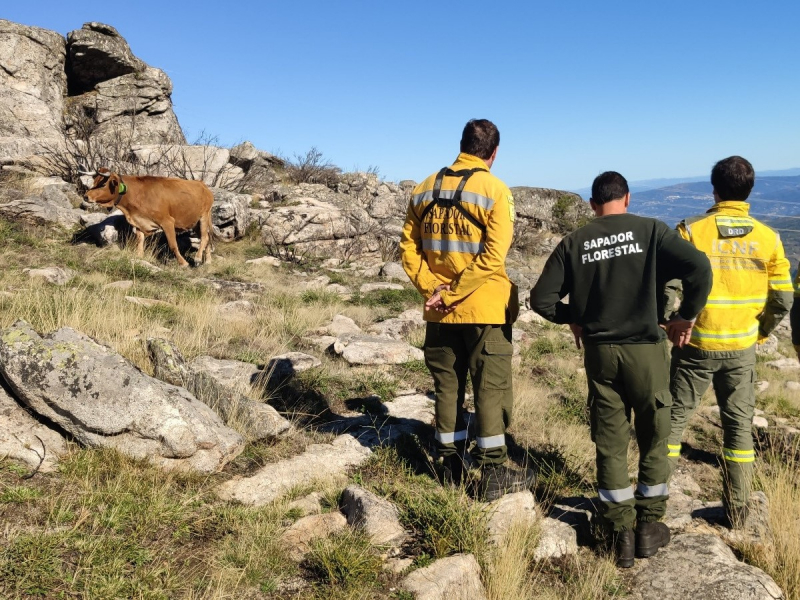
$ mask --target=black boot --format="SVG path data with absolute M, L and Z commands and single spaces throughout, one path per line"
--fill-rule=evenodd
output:
M 462 485 L 464 478 L 465 469 L 463 460 L 461 455 L 457 454 L 446 456 L 442 459 L 442 476 L 443 484 L 458 487 Z
M 517 471 L 504 466 L 496 465 L 483 465 L 481 468 L 481 478 L 479 490 L 479 498 L 484 501 L 489 502 L 497 499 L 508 493 L 518 492 L 530 488 L 534 485 L 535 475 L 532 469 L 526 469 L 521 471 Z
M 626 529 L 626 530 L 615 532 L 613 536 L 614 542 L 614 549 L 616 560 L 616 565 L 621 568 L 629 568 L 634 565 L 635 545 L 635 535 L 633 529 Z
M 670 530 L 664 523 L 658 522 L 638 522 L 636 529 L 636 557 L 641 558 L 648 558 L 652 556 L 662 547 L 667 545 L 670 540 Z
M 743 529 L 745 525 L 749 512 L 749 507 L 746 505 L 739 506 L 725 506 L 725 520 L 724 524 L 726 525 L 731 529 Z

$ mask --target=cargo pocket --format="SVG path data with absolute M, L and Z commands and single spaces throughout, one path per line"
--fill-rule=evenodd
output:
M 484 343 L 483 354 L 483 371 L 481 379 L 481 389 L 505 390 L 511 388 L 511 359 L 513 352 L 513 345 L 504 339 L 502 340 L 488 340 Z
M 673 402 L 672 393 L 667 389 L 656 393 L 655 398 L 656 409 L 654 415 L 654 439 L 660 441 L 668 438 L 671 431 L 671 410 Z

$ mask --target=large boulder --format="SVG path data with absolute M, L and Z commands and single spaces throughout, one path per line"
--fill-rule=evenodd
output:
M 215 199 L 212 208 L 212 221 L 214 233 L 219 239 L 228 242 L 240 239 L 244 236 L 250 224 L 250 207 L 253 197 L 249 194 L 239 194 L 215 187 L 211 189 Z
M 637 600 L 683 600 L 687 598 L 701 598 L 717 600 L 783 600 L 784 594 L 772 578 L 758 568 L 739 562 L 729 547 L 714 534 L 680 534 L 654 556 L 641 563 L 641 567 L 633 578 L 632 597 Z
M 73 329 L 66 327 L 42 337 L 22 320 L 0 332 L 0 371 L 18 398 L 36 413 L 56 424 L 87 446 L 112 447 L 130 456 L 146 459 L 164 467 L 205 472 L 216 471 L 242 451 L 244 443 L 240 435 L 224 425 L 217 415 L 183 388 L 164 383 L 145 374 L 110 348 Z
M 81 29 L 70 32 L 67 37 L 68 51 L 67 69 L 70 74 L 70 92 L 81 93 L 92 90 L 98 83 L 132 73 L 144 71 L 146 65 L 134 56 L 128 44 L 115 28 L 101 23 L 92 22 L 84 24 Z
M 37 141 L 43 139 L 56 139 L 60 134 L 62 121 L 63 101 L 67 88 L 67 80 L 64 70 L 66 47 L 64 38 L 57 33 L 36 27 L 30 27 L 0 19 L 0 157 L 21 157 L 34 153 Z

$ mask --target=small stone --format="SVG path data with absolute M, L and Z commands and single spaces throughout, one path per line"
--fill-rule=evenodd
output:
M 125 300 L 133 304 L 145 307 L 150 308 L 157 306 L 174 306 L 169 303 L 165 301 L 155 299 L 145 298 L 130 296 L 125 296 Z
M 285 354 L 273 357 L 269 361 L 265 369 L 266 372 L 271 374 L 272 377 L 282 379 L 296 375 L 298 373 L 317 367 L 321 366 L 321 361 L 317 358 L 313 356 L 299 352 L 290 352 Z
M 761 416 L 754 416 L 753 421 L 753 426 L 759 429 L 767 429 L 769 426 L 768 420 Z
M 436 560 L 428 566 L 415 570 L 401 582 L 400 587 L 404 590 L 413 594 L 416 600 L 467 600 L 486 600 L 486 593 L 480 578 L 480 567 L 472 554 L 460 554 Z
M 388 558 L 384 564 L 384 569 L 390 573 L 401 574 L 413 565 L 413 558 Z
M 125 291 L 131 289 L 136 283 L 132 280 L 120 280 L 122 281 L 117 281 L 106 284 L 103 288 L 110 289 L 116 289 Z
M 800 361 L 796 358 L 785 358 L 777 360 L 768 362 L 767 361 L 766 365 L 771 368 L 776 370 L 783 371 L 789 371 L 800 370 Z
M 497 545 L 502 545 L 510 529 L 515 525 L 520 524 L 528 526 L 535 522 L 536 516 L 536 507 L 533 495 L 530 491 L 526 491 L 507 494 L 487 505 L 484 510 L 489 516 L 487 525 L 490 543 Z
M 163 269 L 146 261 L 142 259 L 136 259 L 132 261 L 134 265 L 136 265 L 142 268 L 151 273 L 159 273 L 163 271 Z
M 34 279 L 38 278 L 43 279 L 49 283 L 55 285 L 62 286 L 69 282 L 75 275 L 74 271 L 60 267 L 45 267 L 47 268 L 35 269 L 24 269 L 23 272 L 27 273 L 30 278 Z
M 258 258 L 244 261 L 246 265 L 247 264 L 259 266 L 263 266 L 280 267 L 282 263 L 278 258 L 271 256 L 266 256 Z
M 756 381 L 754 385 L 754 386 L 756 393 L 762 393 L 768 389 L 770 385 L 770 382 L 765 380 L 761 380 L 763 381 Z
M 288 509 L 296 510 L 300 512 L 302 516 L 317 514 L 321 513 L 322 509 L 321 501 L 323 496 L 318 492 L 312 492 L 311 494 L 295 500 L 288 504 Z
M 796 391 L 800 390 L 800 383 L 795 381 L 789 381 L 785 382 L 785 388 L 789 390 Z
M 568 524 L 557 519 L 546 517 L 540 521 L 540 526 L 541 530 L 538 543 L 534 551 L 534 560 L 540 560 L 556 558 L 568 555 L 574 555 L 578 553 L 577 534 L 576 530 Z
M 311 544 L 315 539 L 324 538 L 347 527 L 347 520 L 343 514 L 337 511 L 329 513 L 312 515 L 301 518 L 282 534 L 281 539 L 282 543 L 288 547 L 290 557 L 294 560 L 299 562 L 310 550 Z
M 399 520 L 398 509 L 391 502 L 372 493 L 356 485 L 349 485 L 342 493 L 342 511 L 347 517 L 347 521 L 350 526 L 362 529 L 366 532 L 373 544 L 398 548 L 406 539 L 408 535 Z

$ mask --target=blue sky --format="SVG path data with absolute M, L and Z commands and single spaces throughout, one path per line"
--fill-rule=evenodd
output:
M 67 33 L 91 20 L 113 24 L 128 41 L 134 53 L 173 78 L 175 111 L 190 140 L 205 131 L 227 146 L 248 139 L 261 149 L 289 156 L 316 146 L 331 160 L 347 170 L 375 166 L 389 180 L 420 179 L 455 159 L 462 127 L 469 118 L 490 118 L 500 127 L 502 145 L 493 171 L 509 184 L 574 189 L 585 187 L 603 170 L 618 170 L 630 180 L 704 175 L 718 159 L 737 153 L 749 158 L 758 171 L 800 167 L 800 46 L 797 42 L 800 1 L 778 0 L 761 3 L 736 1 L 608 2 L 304 2 L 241 1 L 137 2 L 47 0 L 4 3 L 1 18 Z

